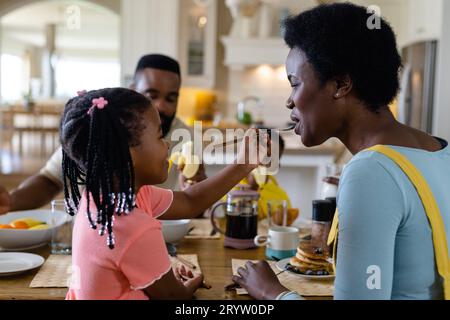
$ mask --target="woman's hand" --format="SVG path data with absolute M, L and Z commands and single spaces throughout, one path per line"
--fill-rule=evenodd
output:
M 243 288 L 254 298 L 258 300 L 275 300 L 277 296 L 284 292 L 289 290 L 282 286 L 269 264 L 265 261 L 258 262 L 256 264 L 249 261 L 246 264 L 246 268 L 239 268 L 237 271 L 240 276 L 233 276 L 232 280 Z
M 0 186 L 0 216 L 9 212 L 11 207 L 11 198 L 9 193 L 4 187 Z

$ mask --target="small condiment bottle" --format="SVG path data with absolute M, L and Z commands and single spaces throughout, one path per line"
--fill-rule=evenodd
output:
M 313 212 L 312 216 L 313 218 L 311 238 L 312 236 L 312 243 L 316 248 L 321 248 L 325 251 L 329 251 L 327 243 L 329 233 L 331 228 L 332 220 L 334 214 L 335 208 L 333 202 L 329 200 L 317 200 L 313 202 Z

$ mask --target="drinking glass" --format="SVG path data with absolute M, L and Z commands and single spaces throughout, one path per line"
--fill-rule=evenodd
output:
M 52 232 L 51 249 L 51 254 L 60 255 L 72 255 L 72 237 L 74 222 L 74 218 L 69 214 L 64 200 L 55 200 L 51 202 L 52 213 L 64 214 L 64 224 L 57 228 L 54 228 Z
M 267 202 L 267 212 L 269 224 L 269 228 L 275 226 L 287 226 L 288 222 L 288 202 L 285 200 L 271 200 Z

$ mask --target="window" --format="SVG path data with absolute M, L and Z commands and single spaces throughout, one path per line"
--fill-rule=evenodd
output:
M 89 61 L 81 59 L 75 59 L 61 58 L 56 64 L 56 96 L 62 98 L 75 96 L 78 91 L 99 89 L 109 87 L 116 87 L 120 86 L 120 65 L 118 62 L 110 61 Z
M 1 54 L 1 96 L 3 101 L 10 102 L 15 102 L 22 99 L 27 89 L 27 86 L 24 80 L 25 65 L 23 60 L 18 56 L 7 54 Z

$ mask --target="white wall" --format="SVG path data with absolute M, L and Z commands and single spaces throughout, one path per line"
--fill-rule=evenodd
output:
M 122 28 L 121 32 L 122 36 L 121 54 L 122 76 L 123 85 L 128 85 L 134 74 L 136 64 L 141 56 L 150 53 L 159 53 L 168 55 L 174 58 L 178 58 L 179 0 L 122 0 Z
M 450 8 L 450 1 L 444 1 L 442 13 L 443 15 L 442 31 L 441 40 L 439 44 L 439 48 L 437 70 L 437 78 L 436 97 L 434 118 L 434 134 L 450 141 L 450 84 Z
M 228 105 L 227 116 L 230 120 L 235 118 L 238 102 L 248 95 L 259 97 L 264 104 L 264 117 L 268 125 L 279 127 L 283 127 L 286 123 L 290 121 L 290 112 L 286 107 L 286 102 L 289 97 L 291 92 L 291 88 L 287 79 L 285 67 L 281 66 L 276 67 L 266 65 L 253 68 L 246 68 L 242 70 L 230 70 L 229 74 L 228 93 Z

